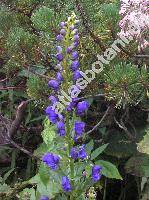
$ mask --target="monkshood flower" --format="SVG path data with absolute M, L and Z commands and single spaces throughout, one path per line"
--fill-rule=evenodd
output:
M 49 120 L 54 124 L 56 123 L 59 117 L 58 114 L 56 114 L 54 110 L 53 110 L 51 106 L 48 106 L 45 111 L 47 116 L 48 116 Z
M 87 110 L 89 107 L 89 103 L 86 101 L 82 101 L 78 103 L 77 106 L 76 111 L 78 116 L 82 116 L 83 115 L 86 110 L 87 112 Z
M 85 149 L 85 145 L 83 145 L 79 147 L 73 147 L 70 152 L 70 157 L 74 159 L 74 160 L 79 159 L 83 160 L 87 158 L 87 154 Z
M 58 135 L 59 134 L 61 136 L 65 136 L 66 132 L 65 127 L 65 125 L 63 121 L 61 121 L 57 122 Z
M 46 196 L 42 196 L 41 195 L 40 200 L 48 200 L 50 199 Z
M 59 62 L 61 62 L 63 59 L 64 58 L 62 54 L 61 53 L 57 53 L 59 54 L 56 54 L 56 57 Z
M 74 160 L 78 158 L 78 151 L 76 147 L 72 147 L 74 148 L 71 148 L 70 155 L 70 157 L 74 159 Z
M 63 81 L 63 78 L 61 73 L 59 71 L 56 76 L 57 81 L 60 83 Z
M 74 127 L 75 135 L 75 140 L 76 140 L 82 136 L 85 128 L 85 123 L 80 121 L 75 121 Z
M 96 181 L 100 180 L 101 176 L 101 170 L 102 170 L 101 166 L 97 165 L 96 165 L 92 167 L 92 178 L 94 182 L 98 182 Z
M 65 22 L 61 22 L 60 25 L 63 29 L 64 28 L 66 24 Z
M 57 41 L 62 41 L 64 38 L 64 36 L 60 34 L 56 37 Z
M 87 159 L 87 154 L 85 149 L 85 145 L 82 145 L 79 149 L 78 154 L 78 158 L 81 158 L 79 159 L 84 160 L 86 157 Z
M 74 71 L 73 75 L 73 79 L 76 81 L 78 79 L 82 77 L 82 75 L 81 75 L 79 70 L 75 70 L 77 71 Z
M 62 184 L 61 182 L 62 186 L 62 189 L 66 192 L 70 192 L 72 190 L 70 182 L 71 181 L 67 178 L 69 177 L 63 176 L 62 179 Z
M 52 88 L 56 91 L 59 89 L 59 82 L 57 80 L 53 79 L 48 82 L 48 86 Z
M 72 54 L 72 60 L 76 60 L 78 57 L 79 56 L 77 51 L 74 51 Z
M 56 48 L 58 53 L 61 53 L 62 51 L 62 47 L 61 46 L 57 46 Z
M 60 161 L 60 157 L 59 156 L 52 153 L 46 152 L 48 153 L 44 153 L 46 154 L 42 157 L 42 161 L 49 167 L 53 170 L 57 170 L 58 168 L 59 163 Z
M 50 97 L 49 95 L 49 100 L 50 100 L 52 104 L 58 101 L 56 97 L 52 95 Z
M 76 60 L 72 62 L 71 67 L 71 68 L 73 71 L 78 70 L 80 64 L 78 60 Z

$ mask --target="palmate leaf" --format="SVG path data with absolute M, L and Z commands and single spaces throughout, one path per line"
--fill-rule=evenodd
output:
M 118 171 L 117 167 L 113 164 L 107 161 L 101 160 L 99 160 L 95 162 L 97 166 L 98 165 L 102 167 L 102 174 L 107 177 L 110 178 L 118 179 L 122 180 L 122 178 L 119 172 Z

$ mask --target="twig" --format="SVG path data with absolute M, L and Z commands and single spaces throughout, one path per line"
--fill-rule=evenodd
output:
M 124 124 L 122 120 L 121 119 L 121 124 L 117 121 L 115 117 L 114 116 L 114 120 L 119 127 L 120 128 L 125 131 L 125 132 L 130 140 L 134 141 L 135 138 L 133 137 Z
M 13 122 L 12 123 L 7 119 L 1 115 L 0 116 L 0 120 L 4 122 L 3 123 L 5 126 L 7 130 L 7 132 L 3 137 L 3 143 L 7 144 L 11 144 L 16 148 L 23 152 L 31 157 L 36 159 L 38 160 L 40 159 L 35 156 L 30 152 L 16 143 L 12 140 L 12 136 L 16 133 L 19 128 L 22 121 L 24 115 L 23 115 L 27 105 L 32 99 L 29 100 L 25 101 L 21 102 L 21 103 L 18 107 L 16 112 L 16 116 Z
M 35 156 L 34 155 L 33 153 L 27 150 L 16 143 L 12 140 L 10 140 L 10 142 L 13 146 L 21 151 L 31 157 L 37 160 L 39 160 L 41 159 Z
M 5 78 L 1 80 L 0 81 L 1 82 L 3 82 L 9 78 Z
M 27 89 L 25 87 L 21 87 L 20 85 L 20 87 L 10 86 L 8 87 L 0 87 L 0 90 L 5 90 L 18 89 Z
M 27 105 L 31 100 L 32 99 L 25 101 L 21 102 L 21 103 L 18 107 L 16 112 L 16 116 L 13 122 L 12 123 L 12 124 L 9 130 L 8 131 L 8 137 L 10 138 L 15 134 L 19 127 L 21 123 L 23 118 L 23 114 Z
M 101 124 L 104 120 L 108 114 L 109 111 L 111 107 L 109 106 L 106 111 L 102 118 L 101 119 L 98 123 L 99 124 L 97 124 L 92 128 L 94 129 L 92 129 L 85 134 L 89 134 L 94 131 L 97 127 L 101 125 Z

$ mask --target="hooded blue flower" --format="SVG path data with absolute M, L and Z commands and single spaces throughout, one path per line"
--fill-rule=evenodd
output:
M 56 80 L 53 79 L 48 82 L 48 86 L 52 88 L 56 91 L 59 89 L 59 82 Z
M 42 196 L 41 195 L 40 200 L 48 200 L 50 199 L 46 196 Z
M 89 103 L 86 101 L 82 101 L 77 104 L 76 112 L 77 110 L 77 115 L 80 116 L 83 114 L 84 114 L 84 113 L 89 107 Z
M 74 42 L 78 42 L 79 40 L 79 35 L 77 33 L 75 36 L 74 34 L 73 40 L 74 38 Z
M 58 101 L 56 97 L 52 95 L 48 97 L 50 98 L 49 99 L 52 103 L 53 104 L 57 102 Z
M 56 78 L 59 83 L 61 83 L 63 80 L 62 74 L 59 72 L 57 72 Z
M 65 22 L 61 22 L 60 25 L 63 29 L 64 28 L 66 24 Z
M 74 127 L 75 133 L 77 138 L 76 139 L 79 137 L 81 137 L 84 131 L 85 127 L 85 123 L 81 121 L 75 121 Z
M 78 153 L 78 157 L 82 160 L 84 160 L 87 156 L 87 154 L 85 150 L 85 145 L 82 145 L 79 149 Z
M 64 37 L 62 36 L 64 35 L 59 34 L 59 36 L 58 34 L 56 38 L 57 40 L 58 41 L 62 41 Z
M 71 147 L 70 156 L 71 158 L 76 159 L 78 158 L 78 151 L 74 146 L 72 149 Z
M 96 181 L 100 180 L 101 176 L 101 171 L 102 167 L 97 165 L 96 165 L 92 167 L 92 178 L 94 182 L 98 182 Z
M 65 126 L 64 122 L 60 121 L 58 122 L 57 123 L 58 134 L 61 136 L 65 136 L 66 132 L 65 130 Z
M 61 62 L 63 59 L 63 55 L 60 53 L 58 53 L 57 55 L 56 53 L 56 57 L 59 62 Z
M 58 118 L 58 116 L 52 108 L 51 106 L 48 106 L 45 111 L 46 113 L 46 114 L 52 123 L 56 123 Z
M 73 51 L 75 52 L 72 52 L 72 60 L 76 60 L 78 57 L 79 56 L 77 51 Z
M 73 49 L 73 47 L 72 46 L 69 46 L 66 51 L 69 55 L 72 51 Z
M 60 32 L 61 35 L 65 35 L 66 34 L 66 30 L 65 29 L 61 29 Z
M 77 70 L 80 64 L 78 60 L 74 61 L 73 61 L 71 65 L 71 69 L 74 71 Z
M 75 81 L 83 76 L 81 75 L 79 70 L 77 70 L 73 72 L 73 78 Z
M 62 183 L 61 183 L 62 185 L 62 189 L 66 192 L 68 192 L 72 190 L 70 182 L 71 181 L 67 178 L 69 177 L 63 176 L 62 179 Z
M 52 153 L 47 152 L 42 158 L 42 161 L 49 167 L 53 170 L 57 170 L 58 168 L 59 163 L 60 161 L 60 157 L 59 156 Z
M 62 47 L 61 46 L 57 46 L 56 48 L 58 53 L 61 53 L 62 51 Z
M 71 31 L 73 31 L 75 27 L 76 26 L 72 25 L 69 27 Z
M 76 42 L 73 43 L 73 45 L 75 48 L 78 47 L 79 44 L 77 40 Z

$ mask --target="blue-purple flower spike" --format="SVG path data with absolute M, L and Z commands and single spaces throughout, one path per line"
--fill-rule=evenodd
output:
M 69 163 L 69 168 L 66 173 L 69 173 L 68 176 L 61 176 L 61 186 L 64 192 L 71 192 L 71 191 L 75 185 L 74 176 L 75 174 L 73 170 L 77 166 L 73 166 L 78 160 L 82 162 L 87 159 L 87 155 L 86 150 L 84 144 L 78 144 L 78 142 L 81 143 L 85 129 L 85 122 L 81 121 L 80 118 L 87 110 L 89 107 L 89 103 L 86 101 L 79 101 L 79 98 L 72 98 L 72 102 L 69 102 L 67 106 L 63 106 L 63 111 L 60 113 L 56 112 L 55 103 L 58 103 L 58 98 L 63 94 L 62 91 L 63 89 L 67 89 L 80 78 L 82 77 L 79 67 L 80 65 L 79 58 L 79 54 L 76 48 L 79 44 L 79 38 L 77 26 L 78 21 L 73 13 L 72 17 L 68 18 L 68 22 L 60 22 L 60 31 L 56 38 L 57 42 L 55 57 L 57 61 L 55 68 L 57 70 L 54 78 L 48 82 L 49 87 L 54 90 L 49 98 L 50 102 L 48 106 L 45 111 L 48 118 L 53 123 L 58 135 L 56 136 L 61 138 L 62 141 L 64 136 L 63 148 L 59 147 L 54 149 L 55 152 L 64 151 L 60 156 L 50 152 L 45 153 L 42 158 L 43 163 L 48 166 L 52 170 L 57 170 L 58 174 L 65 161 L 67 160 L 63 159 L 67 154 L 68 165 Z M 94 182 L 98 181 L 101 176 L 101 170 L 100 166 L 94 166 L 92 169 L 92 178 Z M 45 196 L 41 196 L 40 200 L 49 200 L 49 198 Z

